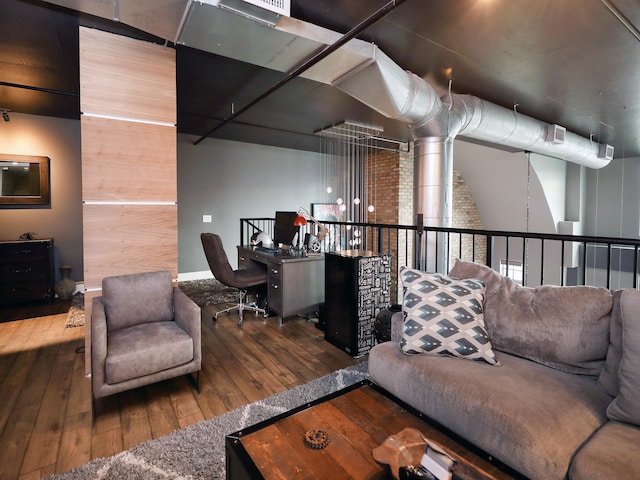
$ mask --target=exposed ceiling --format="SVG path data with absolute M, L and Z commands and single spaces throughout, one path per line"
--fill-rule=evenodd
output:
M 357 36 L 376 45 L 397 64 L 425 79 L 444 94 L 451 80 L 452 92 L 470 94 L 549 123 L 556 123 L 580 135 L 615 147 L 615 158 L 640 157 L 640 2 L 629 0 L 407 0 Z M 61 0 L 51 3 L 33 0 L 2 0 L 0 10 L 3 21 L 0 48 L 0 110 L 67 118 L 79 118 L 78 25 L 86 25 L 157 42 L 177 49 L 178 131 L 201 137 L 283 79 L 287 73 L 238 60 L 235 51 L 251 51 L 270 46 L 261 33 L 265 27 L 226 29 L 208 24 L 208 16 L 199 13 L 182 17 L 190 4 L 193 10 L 213 7 L 186 0 Z M 213 133 L 213 137 L 317 151 L 320 145 L 316 130 L 347 120 L 385 127 L 381 136 L 405 142 L 411 137 L 405 124 L 386 118 L 334 87 L 304 78 L 295 78 Z M 291 17 L 344 34 L 386 4 L 388 0 L 292 0 Z M 188 33 L 176 36 L 184 20 Z M 65 7 L 83 8 L 84 14 Z M 207 44 L 200 46 L 204 34 Z

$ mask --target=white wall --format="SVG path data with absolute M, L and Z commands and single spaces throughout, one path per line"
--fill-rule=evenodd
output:
M 640 158 L 613 159 L 607 167 L 597 170 L 587 169 L 587 196 L 585 223 L 586 227 L 585 233 L 589 235 L 628 238 L 637 238 L 640 234 Z
M 231 265 L 237 268 L 237 256 L 236 247 L 240 241 L 240 218 L 274 217 L 275 210 L 294 211 L 301 207 L 310 210 L 310 203 L 325 202 L 320 154 L 316 153 L 215 139 L 207 139 L 197 145 L 192 144 L 198 137 L 184 135 L 178 135 L 178 179 L 179 273 L 184 274 L 209 270 L 200 241 L 200 234 L 206 231 L 221 234 Z M 212 215 L 212 223 L 203 223 L 202 215 Z
M 3 122 L 0 126 L 0 153 L 41 156 L 50 157 L 50 206 L 42 208 L 0 208 L 0 240 L 17 240 L 22 233 L 34 231 L 38 238 L 54 238 L 56 267 L 67 265 L 72 265 L 71 278 L 77 281 L 82 280 L 83 275 L 82 252 L 82 227 L 80 125 L 80 121 L 22 114 L 11 112 L 11 122 Z M 59 279 L 58 268 L 55 272 Z

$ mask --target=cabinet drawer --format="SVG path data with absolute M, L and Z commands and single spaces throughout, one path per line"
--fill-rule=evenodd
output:
M 52 300 L 52 292 L 49 286 L 46 282 L 31 282 L 27 283 L 21 282 L 16 282 L 16 283 L 0 285 L 0 303 L 13 303 L 37 300 Z
M 46 242 L 27 242 L 23 243 L 14 243 L 0 244 L 0 263 L 31 261 L 38 261 L 47 259 L 50 251 L 49 244 Z
M 49 275 L 49 264 L 42 262 L 22 262 L 18 263 L 6 263 L 0 265 L 0 282 L 12 282 L 35 281 L 46 279 Z

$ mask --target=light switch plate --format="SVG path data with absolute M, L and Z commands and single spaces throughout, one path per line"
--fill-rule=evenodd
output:
M 203 223 L 211 223 L 212 221 L 212 215 L 203 215 L 202 219 Z

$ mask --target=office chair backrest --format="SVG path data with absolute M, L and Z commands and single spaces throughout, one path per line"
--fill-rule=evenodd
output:
M 201 233 L 201 239 L 205 255 L 211 270 L 215 278 L 219 281 L 224 284 L 233 286 L 234 280 L 234 273 L 227 256 L 220 236 L 212 233 Z

